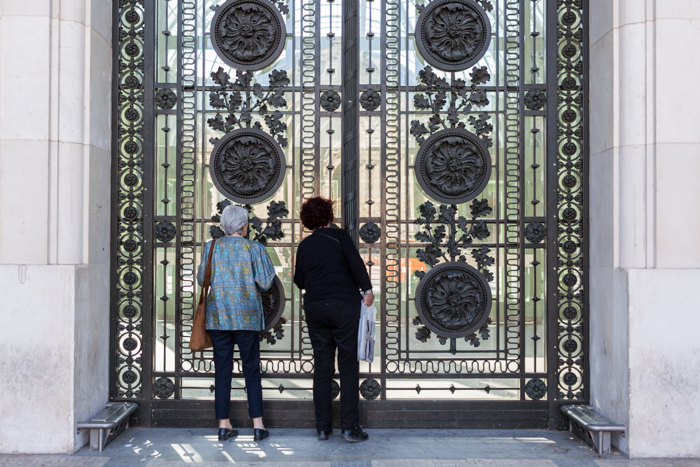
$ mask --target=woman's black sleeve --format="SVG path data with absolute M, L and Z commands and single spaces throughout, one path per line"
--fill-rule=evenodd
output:
M 356 283 L 362 291 L 371 290 L 372 288 L 371 282 L 364 263 L 356 247 L 347 232 L 343 231 L 341 238 L 341 246 L 348 262 L 354 279 Z
M 294 282 L 301 291 L 305 288 L 305 283 L 304 276 L 302 270 L 300 266 L 303 262 L 303 256 L 301 253 L 301 248 L 299 248 L 297 252 L 296 260 L 295 265 Z

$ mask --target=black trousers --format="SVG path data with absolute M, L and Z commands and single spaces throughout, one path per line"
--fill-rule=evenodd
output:
M 260 344 L 258 331 L 231 331 L 209 330 L 213 343 L 215 371 L 215 410 L 217 419 L 228 419 L 230 415 L 230 402 L 233 365 L 234 345 L 238 344 L 242 362 L 247 394 L 249 415 L 251 419 L 263 416 L 262 393 L 260 366 Z
M 351 429 L 359 425 L 359 363 L 357 357 L 357 342 L 361 303 L 359 296 L 356 305 L 340 300 L 323 300 L 310 302 L 305 304 L 306 323 L 314 352 L 314 365 L 313 396 L 315 405 L 317 430 L 331 430 L 333 411 L 332 406 L 331 383 L 335 370 L 335 352 L 338 348 L 338 368 L 340 373 L 341 399 L 341 429 Z

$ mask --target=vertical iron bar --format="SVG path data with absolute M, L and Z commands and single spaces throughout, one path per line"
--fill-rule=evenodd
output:
M 141 358 L 142 362 L 140 419 L 143 426 L 151 426 L 151 400 L 152 370 L 154 359 L 153 351 L 155 336 L 154 330 L 155 308 L 153 288 L 154 284 L 154 267 L 153 228 L 155 177 L 154 165 L 155 144 L 154 85 L 155 81 L 154 64 L 154 54 L 149 52 L 155 50 L 156 30 L 154 22 L 156 5 L 152 2 L 145 2 L 144 7 L 144 113 L 143 117 L 144 121 L 143 158 L 144 183 L 143 200 L 143 250 L 142 301 L 143 305 L 142 332 L 142 345 Z
M 359 89 L 358 85 L 359 77 L 358 72 L 359 56 L 358 37 L 359 33 L 358 6 L 359 0 L 343 0 L 343 11 L 342 46 L 343 53 L 342 66 L 343 88 L 342 142 L 341 162 L 342 170 L 342 213 L 344 225 L 354 243 L 358 245 L 359 183 L 359 113 L 357 104 Z
M 120 74 L 119 59 L 121 51 L 119 33 L 120 11 L 118 2 L 112 2 L 112 102 L 111 131 L 112 135 L 111 154 L 111 212 L 110 233 L 111 237 L 110 254 L 111 261 L 110 268 L 110 326 L 109 347 L 110 351 L 109 362 L 109 397 L 112 402 L 118 395 L 116 389 L 117 383 L 118 353 L 117 348 L 117 329 L 119 318 L 118 281 L 119 279 L 117 261 L 119 246 L 119 217 L 117 211 L 119 204 L 119 141 L 118 137 L 119 117 L 119 86 Z
M 547 30 L 546 41 L 546 81 L 547 85 L 546 106 L 547 111 L 546 134 L 546 172 L 547 176 L 546 221 L 547 232 L 546 259 L 545 263 L 546 271 L 547 291 L 546 300 L 548 324 L 547 333 L 547 397 L 549 405 L 549 429 L 558 428 L 559 413 L 557 373 L 558 361 L 557 339 L 558 329 L 558 277 L 556 264 L 557 254 L 557 233 L 558 229 L 557 214 L 557 127 L 557 69 L 556 65 L 557 59 L 556 45 L 557 37 L 557 0 L 547 0 L 546 26 Z
M 585 404 L 590 401 L 589 328 L 589 281 L 590 277 L 589 270 L 590 264 L 589 259 L 590 221 L 588 196 L 589 198 L 589 179 L 588 175 L 589 155 L 589 106 L 587 105 L 589 96 L 589 79 L 588 72 L 590 64 L 589 53 L 589 0 L 582 0 L 581 6 L 582 18 L 582 30 L 583 34 L 582 45 L 583 66 L 581 72 L 582 78 L 583 96 L 581 108 L 583 118 L 582 157 L 581 178 L 583 197 L 581 202 L 582 218 L 584 226 L 581 234 L 583 238 L 582 244 L 583 258 L 581 269 L 583 293 L 581 298 L 582 302 L 583 344 L 583 395 Z

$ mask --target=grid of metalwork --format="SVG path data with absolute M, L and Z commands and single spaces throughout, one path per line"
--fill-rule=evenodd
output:
M 222 136 L 207 123 L 217 113 L 208 100 L 215 84 L 211 75 L 221 67 L 235 79 L 235 73 L 218 58 L 211 45 L 208 28 L 218 2 L 208 1 L 178 3 L 160 0 L 160 54 L 173 54 L 159 66 L 181 70 L 172 82 L 168 73 L 157 75 L 156 89 L 175 88 L 177 99 L 170 109 L 159 109 L 155 112 L 175 138 L 166 142 L 161 132 L 158 161 L 162 166 L 156 176 L 156 226 L 173 224 L 173 236 L 164 235 L 155 250 L 157 290 L 153 294 L 155 337 L 153 378 L 155 387 L 154 396 L 160 399 L 188 399 L 210 397 L 214 371 L 210 352 L 192 352 L 187 347 L 198 290 L 194 277 L 204 243 L 212 237 L 211 228 L 216 226 L 217 203 L 226 199 L 215 190 L 209 175 L 208 160 L 215 138 Z M 339 179 L 330 159 L 339 157 L 339 131 L 334 135 L 340 112 L 322 112 L 319 105 L 323 91 L 339 91 L 338 73 L 333 70 L 333 37 L 328 35 L 336 25 L 317 19 L 326 13 L 319 1 L 288 4 L 286 50 L 281 58 L 264 70 L 254 73 L 254 80 L 265 90 L 273 70 L 286 71 L 290 81 L 284 95 L 288 105 L 281 110 L 287 125 L 286 136 L 289 140 L 286 180 L 273 200 L 285 203 L 291 214 L 289 219 L 282 219 L 283 239 L 269 242 L 269 251 L 278 264 L 280 259 L 287 266 L 278 268 L 287 295 L 283 333 L 262 343 L 263 369 L 266 375 L 284 378 L 273 383 L 268 377 L 265 389 L 285 394 L 308 390 L 308 384 L 292 381 L 288 375 L 301 375 L 303 379 L 312 372 L 310 344 L 301 314 L 299 294 L 292 286 L 291 274 L 295 248 L 302 235 L 297 213 L 301 202 L 328 186 L 330 196 L 339 199 Z M 319 130 L 323 126 L 328 136 L 328 154 L 322 154 Z M 233 397 L 245 397 L 242 381 L 235 380 Z M 254 205 L 253 213 L 263 218 L 265 205 Z M 329 80 L 327 85 L 318 86 L 319 80 L 325 74 Z M 320 72 L 321 61 L 330 64 L 325 73 Z M 325 170 L 318 169 L 326 158 Z M 170 152 L 177 156 L 168 161 Z
M 386 332 L 383 356 L 382 387 L 390 392 L 389 397 L 399 397 L 409 391 L 419 397 L 422 391 L 445 391 L 448 397 L 462 390 L 477 392 L 463 397 L 498 399 L 540 399 L 547 394 L 541 390 L 527 391 L 537 382 L 544 385 L 547 379 L 546 349 L 547 325 L 543 239 L 532 242 L 524 238 L 526 227 L 544 222 L 545 191 L 544 142 L 545 110 L 525 108 L 525 94 L 546 87 L 544 68 L 545 2 L 495 2 L 492 14 L 493 40 L 492 51 L 476 65 L 486 64 L 493 78 L 486 86 L 491 104 L 486 109 L 494 120 L 494 170 L 486 195 L 494 206 L 494 215 L 486 219 L 493 234 L 479 244 L 497 250 L 494 310 L 491 340 L 458 345 L 455 339 L 418 339 L 421 328 L 412 324 L 414 292 L 417 279 L 411 277 L 416 263 L 416 249 L 425 245 L 413 239 L 419 203 L 428 198 L 416 196 L 412 162 L 417 149 L 412 140 L 409 121 L 422 113 L 410 104 L 418 90 L 416 58 L 412 45 L 415 4 L 397 4 L 386 1 L 382 56 L 386 58 L 382 91 L 385 119 L 382 134 L 385 138 L 382 159 L 384 191 L 382 227 L 385 252 L 382 329 Z M 461 78 L 468 82 L 467 73 L 443 73 L 449 83 Z M 437 392 L 428 392 L 423 397 L 439 397 Z M 426 381 L 433 378 L 443 380 L 438 384 Z M 523 36 L 528 36 L 530 44 L 524 45 Z M 457 206 L 464 213 L 468 206 Z M 531 173 L 525 173 L 525 164 Z
M 556 23 L 557 31 L 556 54 L 556 169 L 556 208 L 552 214 L 557 223 L 557 265 L 555 278 L 556 294 L 557 331 L 556 336 L 558 401 L 587 401 L 588 395 L 587 336 L 588 332 L 587 311 L 588 278 L 587 271 L 587 224 L 588 214 L 586 197 L 587 181 L 586 165 L 587 147 L 587 75 L 587 24 L 584 0 L 558 0 L 556 4 Z
M 414 97 L 421 92 L 418 74 L 426 65 L 414 48 L 417 3 L 394 0 L 362 0 L 353 5 L 324 0 L 290 1 L 284 56 L 253 77 L 266 90 L 272 69 L 286 70 L 291 83 L 285 89 L 286 107 L 280 110 L 287 125 L 287 179 L 272 200 L 285 201 L 290 213 L 281 223 L 285 238 L 268 243 L 287 293 L 283 333 L 262 343 L 266 397 L 309 398 L 313 363 L 300 297 L 291 280 L 296 245 L 305 235 L 298 218 L 299 204 L 317 193 L 339 201 L 338 223 L 354 225 L 361 251 L 376 287 L 381 332 L 376 362 L 361 366 L 365 399 L 438 399 L 537 400 L 586 399 L 586 254 L 585 155 L 585 6 L 581 0 L 493 0 L 491 50 L 476 66 L 486 66 L 491 76 L 483 87 L 490 103 L 461 118 L 487 113 L 493 125 L 493 173 L 483 194 L 494 211 L 484 219 L 491 233 L 473 244 L 493 250 L 493 304 L 487 338 L 461 340 L 431 336 L 415 318 L 414 295 L 419 279 L 413 273 L 427 269 L 416 253 L 427 244 L 415 239 L 420 204 L 428 200 L 415 181 L 413 162 L 418 147 L 411 132 L 412 119 L 425 121 L 431 114 L 413 106 Z M 216 134 L 206 123 L 216 112 L 208 102 L 214 84 L 210 75 L 221 65 L 230 75 L 236 74 L 215 56 L 208 31 L 217 0 L 159 0 L 144 6 L 141 0 L 121 0 L 115 7 L 115 119 L 113 283 L 112 342 L 115 353 L 112 378 L 114 399 L 212 399 L 213 369 L 210 352 L 190 352 L 187 344 L 198 291 L 194 277 L 204 243 L 210 238 L 218 203 L 223 200 L 209 179 L 208 160 Z M 342 61 L 355 46 L 357 75 L 352 83 L 339 71 L 353 65 Z M 470 82 L 467 72 L 434 72 L 453 86 L 459 79 Z M 234 398 L 245 398 L 242 377 L 234 380 Z M 355 45 L 341 31 L 354 21 Z M 253 206 L 254 214 L 265 220 L 265 204 Z M 468 215 L 468 204 L 456 206 L 459 214 Z M 354 84 L 355 96 L 345 96 Z M 352 105 L 358 115 L 347 114 Z M 357 129 L 347 129 L 357 119 Z

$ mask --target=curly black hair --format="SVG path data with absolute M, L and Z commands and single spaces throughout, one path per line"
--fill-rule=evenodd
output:
M 333 201 L 320 197 L 313 197 L 303 203 L 300 210 L 300 218 L 305 228 L 309 230 L 314 230 L 328 225 L 334 220 L 333 209 Z

